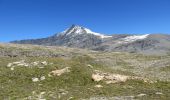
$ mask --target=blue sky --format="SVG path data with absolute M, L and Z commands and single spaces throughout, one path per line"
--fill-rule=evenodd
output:
M 7 42 L 12 40 L 16 40 L 36 38 L 46 37 L 62 31 L 69 27 L 70 25 L 75 24 L 83 26 L 89 28 L 94 31 L 97 32 L 109 34 L 127 33 L 132 34 L 158 33 L 165 33 L 170 34 L 170 0 L 0 0 L 0 42 Z

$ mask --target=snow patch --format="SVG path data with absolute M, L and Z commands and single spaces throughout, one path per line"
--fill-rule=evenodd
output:
M 126 43 L 133 42 L 138 40 L 142 40 L 148 37 L 149 35 L 150 34 L 146 34 L 144 35 L 138 35 L 128 36 L 122 39 L 120 39 L 122 40 L 117 43 Z
M 85 31 L 90 34 L 92 34 L 98 36 L 102 38 L 108 38 L 113 36 L 108 36 L 98 33 L 94 32 L 89 29 L 85 28 Z

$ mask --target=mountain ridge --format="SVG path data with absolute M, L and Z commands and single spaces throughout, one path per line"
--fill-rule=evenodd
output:
M 72 26 L 64 31 L 53 35 L 46 38 L 35 39 L 23 40 L 17 41 L 13 41 L 10 43 L 27 44 L 45 45 L 50 46 L 63 46 L 81 48 L 86 48 L 94 50 L 105 51 L 120 51 L 124 52 L 124 51 L 128 52 L 132 52 L 148 54 L 166 54 L 170 52 L 170 35 L 162 34 L 147 34 L 141 35 L 121 34 L 105 35 L 103 34 L 94 32 L 87 28 L 77 25 L 72 25 Z

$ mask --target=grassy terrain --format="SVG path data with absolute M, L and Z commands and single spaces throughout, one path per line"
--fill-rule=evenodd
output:
M 20 46 L 19 49 L 16 45 L 16 47 L 12 49 L 9 47 L 10 50 L 16 49 L 21 50 L 25 53 L 32 51 L 36 48 L 36 50 L 46 50 L 52 53 L 57 53 L 62 55 L 67 54 L 70 55 L 55 57 L 38 56 L 32 57 L 22 56 L 12 57 L 4 56 L 0 57 L 0 100 L 36 100 L 40 99 L 53 100 L 77 100 L 94 98 L 98 99 L 101 97 L 106 97 L 108 99 L 113 100 L 116 98 L 125 98 L 122 100 L 127 100 L 130 95 L 131 99 L 144 100 L 170 100 L 170 83 L 169 78 L 170 72 L 169 68 L 170 64 L 170 56 L 148 56 L 136 54 L 123 53 L 109 52 L 96 52 L 85 50 L 77 49 L 73 49 L 55 48 L 49 47 L 45 48 L 36 46 L 28 49 L 28 48 Z M 116 83 L 112 84 L 106 84 L 104 81 L 96 82 L 92 80 L 92 75 L 95 70 L 117 74 L 143 77 L 154 81 L 157 80 L 157 82 L 152 83 L 148 83 L 141 80 L 129 80 L 125 82 Z M 12 70 L 7 67 L 8 63 L 17 62 L 15 61 L 25 60 L 26 63 L 31 63 L 37 61 L 41 62 L 46 61 L 49 63 L 46 65 L 41 65 L 25 67 L 23 66 L 17 66 Z M 54 70 L 59 69 L 65 68 L 66 67 L 70 67 L 70 72 L 62 74 L 61 76 L 55 76 L 49 77 L 49 73 Z M 45 80 L 34 82 L 32 80 L 33 77 L 39 78 L 43 76 L 45 76 Z M 98 88 L 94 87 L 97 85 L 101 85 L 104 87 Z M 0 46 L 0 49 L 4 49 L 4 46 Z M 44 66 L 44 68 L 39 68 L 40 66 Z M 145 94 L 142 96 L 139 94 Z M 87 66 L 91 65 L 92 67 Z

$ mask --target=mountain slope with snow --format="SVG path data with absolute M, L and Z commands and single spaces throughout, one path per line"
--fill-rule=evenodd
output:
M 156 34 L 149 34 L 139 35 L 119 34 L 113 34 L 112 36 L 106 35 L 99 33 L 94 32 L 87 28 L 76 25 L 72 25 L 71 27 L 62 32 L 46 38 L 36 39 L 25 40 L 17 41 L 12 41 L 12 43 L 27 44 L 47 45 L 48 46 L 62 46 L 80 48 L 86 48 L 95 50 L 106 51 L 116 51 L 137 52 L 149 54 L 170 53 L 170 35 Z
M 118 42 L 121 43 L 127 43 L 134 42 L 134 41 L 146 39 L 149 35 L 150 34 L 146 34 L 144 35 L 136 35 L 128 36 L 124 38 L 123 38 Z
M 145 34 L 147 35 L 137 35 L 129 36 L 123 39 L 126 41 L 134 41 L 143 39 L 147 38 L 149 34 Z

